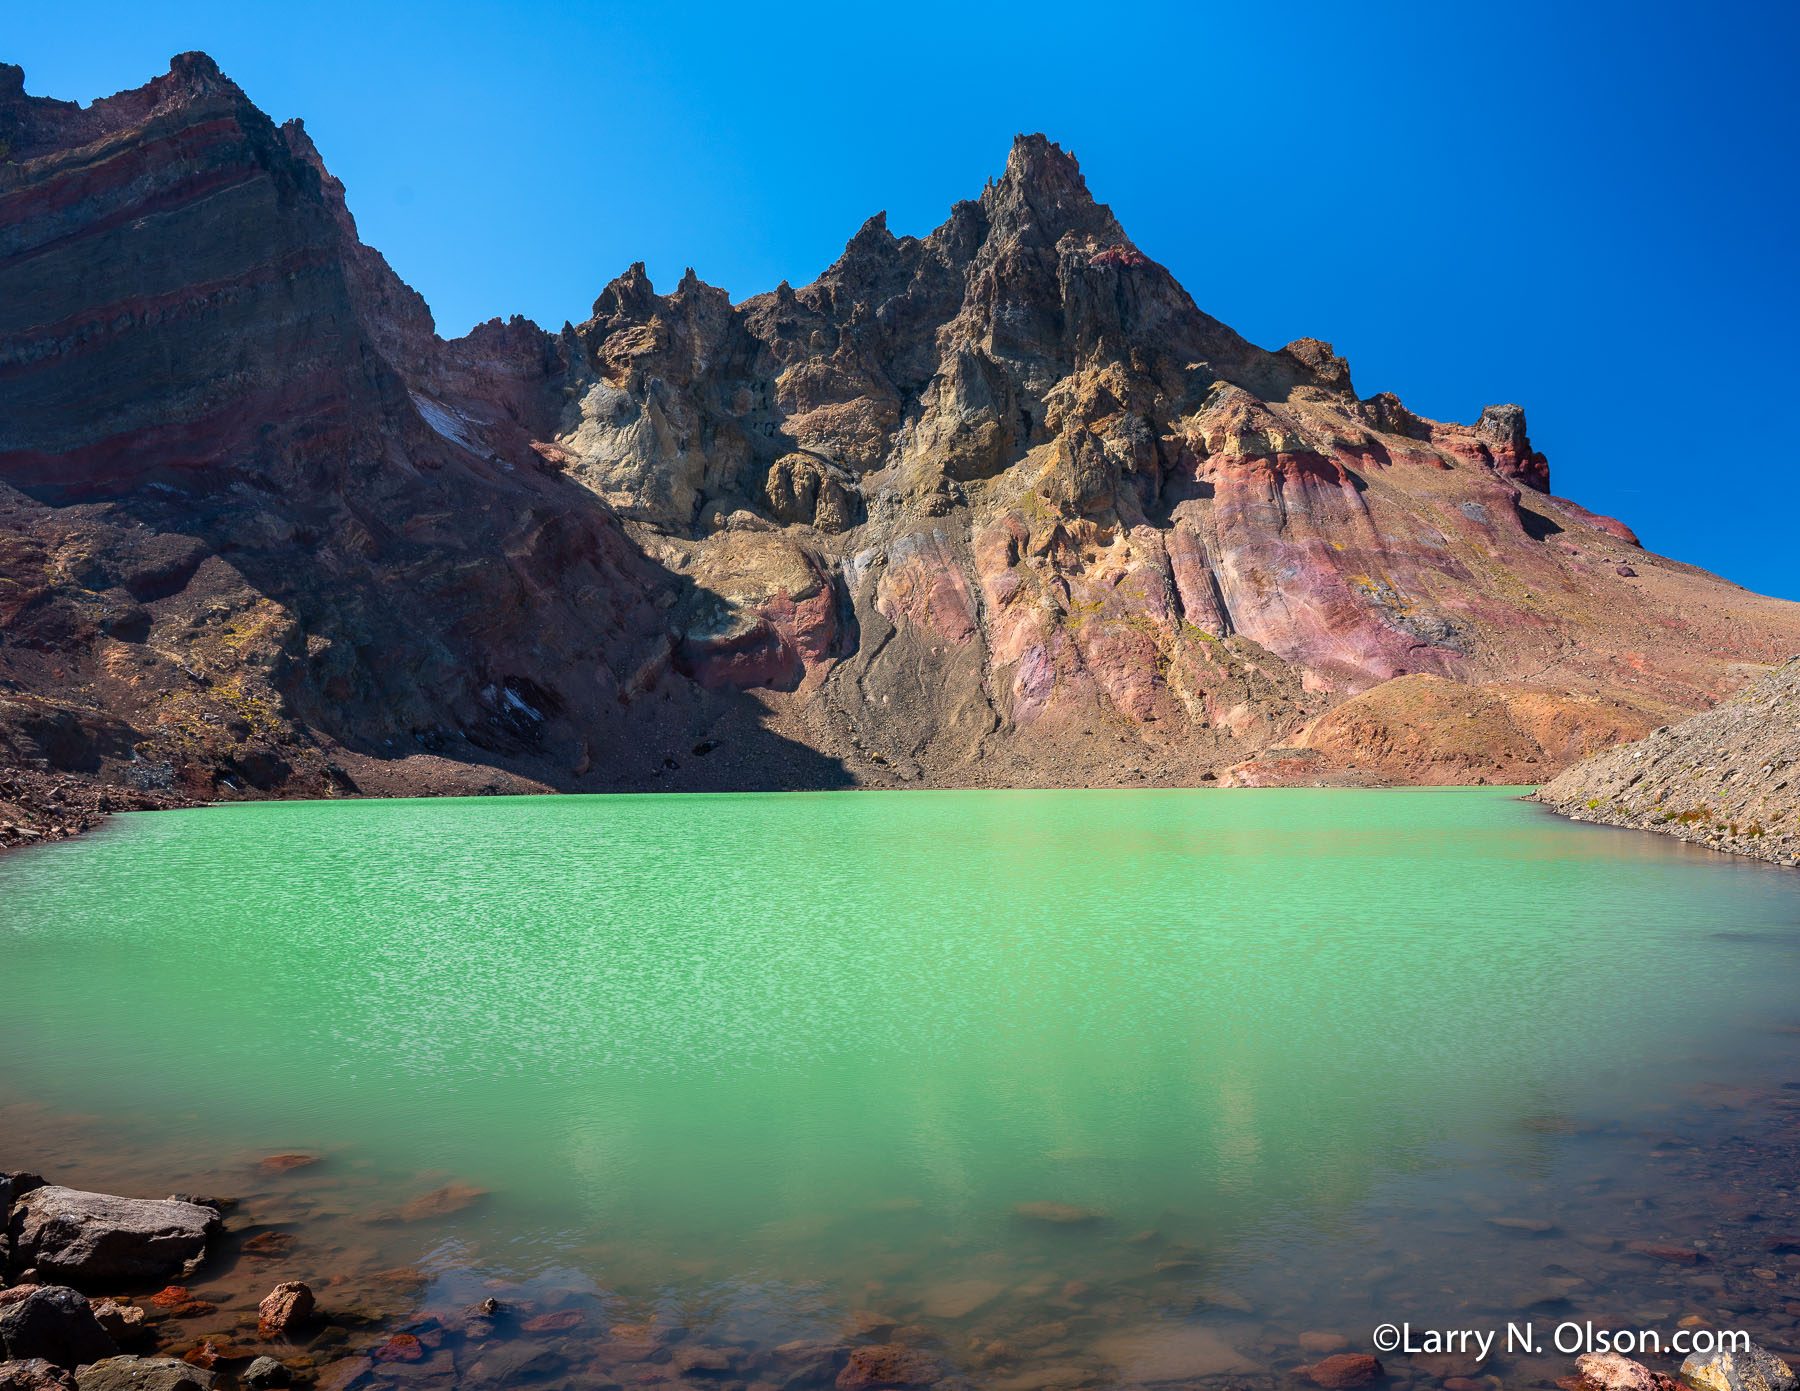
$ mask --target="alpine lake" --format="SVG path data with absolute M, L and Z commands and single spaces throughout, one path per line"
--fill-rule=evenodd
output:
M 173 1356 L 209 1340 L 223 1367 L 257 1352 L 255 1304 L 276 1280 L 307 1280 L 323 1311 L 316 1332 L 276 1352 L 338 1387 L 947 1387 L 1274 1386 L 1333 1351 L 1370 1352 L 1376 1325 L 1499 1331 L 1493 1355 L 1379 1353 L 1390 1386 L 1548 1384 L 1571 1369 L 1553 1329 L 1741 1328 L 1779 1352 L 1800 1341 L 1800 875 L 1649 835 L 1563 822 L 1504 788 L 1377 790 L 802 793 L 259 803 L 116 817 L 98 833 L 0 859 L 0 1164 L 99 1192 L 228 1195 L 227 1235 L 189 1289 L 202 1312 L 156 1325 Z M 1529 1322 L 1543 1351 L 1504 1348 L 1506 1326 Z

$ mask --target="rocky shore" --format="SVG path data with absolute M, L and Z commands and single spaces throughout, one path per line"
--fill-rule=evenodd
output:
M 78 778 L 30 769 L 0 768 L 0 850 L 59 841 L 95 828 L 114 812 L 170 809 L 198 804 L 175 792 L 141 790 L 101 784 Z
M 1722 851 L 1755 857 L 1790 866 L 1800 864 L 1800 659 L 1785 662 L 1733 698 L 1674 726 L 1664 726 L 1645 738 L 1589 758 L 1560 774 L 1534 794 L 1535 800 L 1572 819 L 1654 831 Z
M 373 1284 L 330 1273 L 297 1280 L 291 1268 L 306 1235 L 259 1221 L 230 1198 L 181 1194 L 147 1200 L 79 1190 L 13 1171 L 0 1177 L 0 1391 L 212 1391 L 296 1387 L 325 1391 L 535 1387 L 545 1391 L 791 1391 L 993 1387 L 1003 1391 L 1064 1391 L 1115 1386 L 1247 1391 L 1384 1387 L 1391 1391 L 1500 1391 L 1513 1386 L 1608 1391 L 1797 1391 L 1788 1362 L 1763 1346 L 1689 1357 L 1672 1374 L 1616 1354 L 1484 1361 L 1462 1353 L 1367 1354 L 1344 1332 L 1270 1330 L 1254 1355 L 1233 1345 L 1250 1325 L 1248 1304 L 1221 1291 L 1153 1329 L 1123 1311 L 1108 1312 L 1107 1292 L 1071 1282 L 998 1332 L 982 1310 L 994 1293 L 964 1284 L 941 1287 L 921 1309 L 852 1308 L 831 1334 L 766 1345 L 741 1337 L 729 1342 L 666 1312 L 626 1320 L 612 1302 L 569 1289 L 521 1287 L 490 1279 L 495 1295 L 447 1308 L 416 1269 L 384 1270 Z M 1780 1219 L 1791 1207 L 1790 1175 L 1780 1162 L 1756 1164 L 1767 1191 L 1749 1194 L 1736 1182 L 1710 1199 L 1726 1229 L 1693 1244 L 1634 1243 L 1616 1258 L 1641 1272 L 1637 1299 L 1650 1289 L 1687 1290 L 1683 1305 L 1710 1301 L 1719 1326 L 1780 1330 L 1794 1322 L 1779 1287 L 1796 1265 Z M 480 1199 L 480 1191 L 451 1184 L 425 1195 L 386 1220 L 441 1220 Z M 1564 1278 L 1521 1304 L 1536 1317 L 1573 1317 L 1583 1280 Z M 1019 1220 L 1086 1231 L 1104 1215 L 1050 1202 L 1023 1205 Z M 1556 1223 L 1491 1217 L 1525 1249 L 1551 1251 Z M 316 1169 L 317 1157 L 289 1153 L 261 1161 L 265 1179 Z M 1681 1328 L 1712 1328 L 1715 1318 L 1690 1312 Z

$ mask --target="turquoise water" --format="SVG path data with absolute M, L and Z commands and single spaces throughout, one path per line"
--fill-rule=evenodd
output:
M 440 1280 L 557 1280 L 612 1299 L 699 1301 L 724 1332 L 791 1337 L 875 1298 L 931 1323 L 947 1281 L 995 1286 L 994 1312 L 1075 1279 L 1119 1294 L 1130 1320 L 1175 1317 L 1223 1285 L 1260 1310 L 1350 1297 L 1377 1246 L 1417 1260 L 1423 1290 L 1456 1244 L 1494 1239 L 1454 1215 L 1565 1201 L 1559 1167 L 1576 1151 L 1586 1175 L 1615 1162 L 1592 1134 L 1622 1134 L 1711 1084 L 1778 1081 L 1791 1063 L 1800 876 L 1642 835 L 1569 825 L 1497 788 L 1393 790 L 854 793 L 254 804 L 122 817 L 96 836 L 0 858 L 0 1052 L 11 1061 L 0 1099 L 90 1118 L 84 1171 L 178 1166 L 219 1174 L 264 1152 L 302 1149 L 391 1202 L 448 1180 L 491 1195 L 432 1229 L 383 1228 L 381 1259 L 421 1260 Z M 47 1164 L 18 1123 L 0 1137 L 0 1164 Z M 1091 1209 L 1091 1220 L 1045 1223 L 1015 1210 L 1037 1202 Z M 1370 1228 L 1371 1213 L 1412 1202 L 1427 1215 Z M 341 1190 L 320 1211 L 359 1221 Z

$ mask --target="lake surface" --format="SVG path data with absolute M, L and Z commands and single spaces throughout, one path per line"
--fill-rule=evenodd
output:
M 1800 1068 L 1800 875 L 1640 834 L 1566 824 L 1500 788 L 1391 790 L 848 793 L 252 804 L 120 817 L 97 835 L 0 858 L 0 1165 L 133 1192 L 216 1191 L 244 1199 L 235 1223 L 294 1235 L 278 1260 L 224 1265 L 217 1294 L 227 1314 L 276 1277 L 342 1282 L 386 1319 L 497 1296 L 523 1310 L 567 1312 L 536 1375 L 601 1386 L 624 1364 L 668 1368 L 667 1353 L 631 1354 L 632 1337 L 729 1343 L 749 1361 L 788 1339 L 898 1339 L 976 1383 L 1038 1388 L 1247 1373 L 1311 1361 L 1334 1331 L 1359 1353 L 1382 1318 L 1489 1327 L 1534 1305 L 1609 1325 L 1732 1315 L 1777 1342 L 1798 1289 L 1784 1255 L 1736 1258 L 1729 1225 L 1747 1204 L 1771 1218 L 1789 1182 L 1727 1143 L 1787 1118 Z M 1632 1242 L 1712 1245 L 1698 1270 L 1630 1253 Z M 277 1174 L 257 1160 L 300 1151 L 323 1162 Z

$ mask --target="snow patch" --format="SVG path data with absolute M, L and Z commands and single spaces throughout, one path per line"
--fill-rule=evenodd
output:
M 429 426 L 443 437 L 470 451 L 486 455 L 467 431 L 474 424 L 459 413 L 418 393 L 408 393 L 420 415 Z

